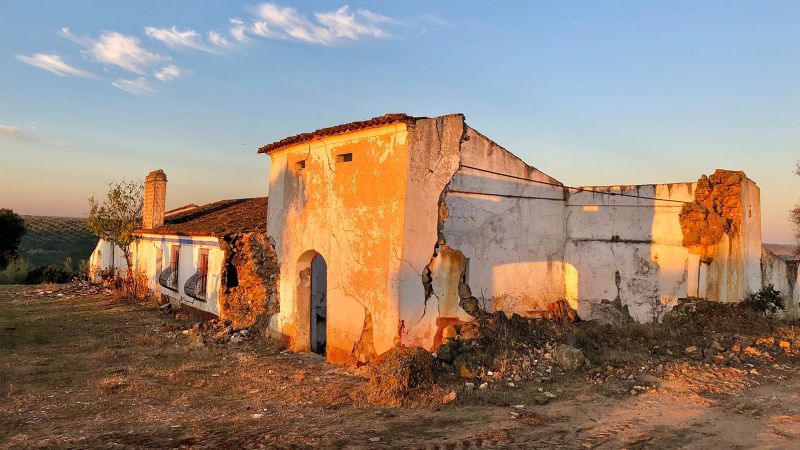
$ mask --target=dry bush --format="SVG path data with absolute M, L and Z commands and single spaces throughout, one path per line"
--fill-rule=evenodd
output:
M 756 311 L 745 307 L 741 304 L 696 300 L 682 302 L 665 315 L 661 323 L 613 325 L 605 325 L 590 321 L 578 323 L 561 337 L 561 341 L 583 349 L 588 359 L 595 364 L 623 365 L 632 361 L 644 359 L 654 356 L 669 356 L 682 354 L 685 348 L 691 346 L 706 347 L 712 345 L 714 340 L 726 336 L 732 338 L 737 335 L 756 335 L 770 332 L 776 324 L 773 320 Z
M 119 299 L 147 306 L 155 307 L 159 306 L 160 302 L 159 296 L 149 288 L 149 280 L 147 276 L 144 272 L 132 272 L 127 272 L 123 275 L 118 272 L 114 272 L 113 276 L 108 280 L 104 280 L 105 284 L 113 288 L 117 297 Z
M 430 352 L 418 347 L 396 347 L 379 356 L 369 367 L 369 383 L 367 387 L 367 398 L 373 404 L 391 407 L 420 405 L 427 404 L 434 400 L 440 404 L 444 390 L 434 385 L 433 362 Z

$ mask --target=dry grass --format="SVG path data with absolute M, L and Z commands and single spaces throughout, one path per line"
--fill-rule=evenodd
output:
M 345 368 L 329 365 L 316 355 L 281 353 L 266 341 L 254 339 L 243 345 L 191 345 L 187 337 L 179 333 L 177 339 L 169 330 L 188 325 L 140 305 L 108 297 L 44 298 L 18 296 L 18 287 L 0 287 L 0 448 L 270 448 L 419 447 L 433 446 L 478 448 L 487 443 L 496 447 L 512 443 L 517 447 L 574 446 L 577 438 L 593 439 L 590 431 L 564 433 L 564 426 L 572 430 L 592 430 L 586 414 L 602 418 L 617 410 L 628 411 L 627 398 L 593 397 L 601 389 L 631 389 L 625 385 L 589 385 L 581 373 L 568 374 L 543 384 L 523 383 L 514 390 L 502 383 L 492 383 L 488 390 L 459 391 L 458 401 L 442 406 L 439 401 L 451 386 L 426 391 L 428 407 L 381 408 L 367 401 L 368 381 Z M 745 374 L 728 369 L 722 382 L 713 367 L 705 369 L 700 365 L 676 372 L 687 381 L 687 392 L 702 391 L 693 387 L 705 382 L 704 392 L 743 392 L 747 387 Z M 632 328 L 629 335 L 618 337 L 619 352 L 638 352 L 636 342 L 647 329 Z M 575 339 L 601 339 L 601 330 L 587 328 Z M 538 404 L 542 388 L 557 395 L 549 404 Z M 552 336 L 550 326 L 542 324 L 542 330 L 530 329 L 536 336 Z M 797 328 L 786 327 L 781 333 L 797 338 Z M 512 323 L 503 336 L 514 336 L 519 330 Z M 566 338 L 571 326 L 554 329 Z M 527 405 L 525 410 L 510 408 L 518 403 Z M 519 415 L 511 420 L 510 411 Z
M 438 417 L 446 413 L 430 408 L 417 408 L 386 418 L 386 410 L 367 402 L 367 381 L 348 369 L 327 364 L 319 355 L 281 353 L 258 338 L 241 345 L 215 346 L 192 345 L 182 333 L 176 338 L 163 330 L 188 325 L 137 304 L 109 297 L 96 296 L 68 299 L 15 296 L 20 287 L 0 287 L 0 447 L 141 448 L 260 448 L 334 447 L 368 445 L 373 435 L 402 446 L 419 444 L 420 429 L 439 423 L 438 434 L 453 424 Z M 463 416 L 457 423 L 477 421 L 485 415 Z

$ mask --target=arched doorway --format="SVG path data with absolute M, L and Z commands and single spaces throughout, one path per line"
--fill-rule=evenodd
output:
M 324 258 L 317 252 L 310 249 L 299 258 L 297 268 L 297 288 L 295 298 L 295 313 L 294 317 L 295 331 L 295 342 L 292 348 L 296 351 L 310 351 L 321 354 L 326 354 L 327 330 L 327 264 Z
M 327 298 L 327 263 L 321 255 L 316 254 L 312 260 L 311 265 L 311 272 L 310 321 L 311 351 L 320 354 L 326 354 Z

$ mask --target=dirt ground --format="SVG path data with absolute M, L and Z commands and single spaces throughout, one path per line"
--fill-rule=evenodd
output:
M 433 407 L 379 408 L 363 400 L 365 381 L 355 371 L 330 365 L 316 355 L 280 353 L 265 341 L 252 338 L 240 343 L 205 345 L 177 331 L 188 324 L 153 309 L 121 302 L 105 294 L 82 296 L 31 293 L 30 288 L 0 286 L 0 448 L 510 448 L 800 448 L 800 363 L 786 357 L 750 371 L 699 362 L 673 362 L 665 379 L 646 381 L 652 387 L 631 390 L 627 380 L 594 383 L 586 372 L 562 375 L 548 382 L 492 383 L 486 390 L 464 390 L 460 383 L 453 386 L 459 393 L 456 402 Z

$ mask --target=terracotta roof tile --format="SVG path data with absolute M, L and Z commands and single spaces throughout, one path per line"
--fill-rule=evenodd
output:
M 146 230 L 140 229 L 135 231 L 160 234 L 177 235 L 212 236 L 221 237 L 237 233 L 259 231 L 266 232 L 267 197 L 224 200 L 193 208 L 183 212 L 178 212 L 166 218 L 164 225 L 153 230 Z
M 321 129 L 308 133 L 304 133 L 285 138 L 276 142 L 266 145 L 258 149 L 258 153 L 263 153 L 268 154 L 271 152 L 287 146 L 311 141 L 321 137 L 335 135 L 357 130 L 381 126 L 396 123 L 413 123 L 417 118 L 400 113 L 392 113 L 362 121 L 357 121 Z

